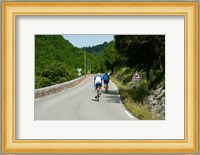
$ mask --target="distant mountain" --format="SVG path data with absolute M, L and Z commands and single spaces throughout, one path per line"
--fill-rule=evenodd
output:
M 91 55 L 97 56 L 103 53 L 103 52 L 108 45 L 108 44 L 109 43 L 105 42 L 102 44 L 97 45 L 90 47 L 92 46 L 80 48 L 83 50 L 87 52 L 93 54 Z

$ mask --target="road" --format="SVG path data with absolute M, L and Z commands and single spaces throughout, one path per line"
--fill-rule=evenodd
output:
M 138 120 L 128 112 L 125 107 L 122 103 L 116 87 L 111 81 L 109 84 L 109 92 L 107 93 L 102 89 L 102 94 L 99 102 L 95 100 L 95 94 L 93 80 L 93 76 L 89 76 L 79 84 L 71 88 L 69 88 L 59 93 L 35 99 L 34 114 L 35 120 Z

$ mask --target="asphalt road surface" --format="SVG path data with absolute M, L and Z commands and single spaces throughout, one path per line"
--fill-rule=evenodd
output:
M 116 87 L 111 81 L 109 84 L 109 92 L 105 93 L 103 86 L 102 89 L 102 94 L 100 98 L 99 102 L 95 100 L 95 94 L 94 87 L 93 76 L 89 76 L 79 84 L 71 88 L 69 88 L 59 93 L 35 99 L 34 116 L 35 120 L 138 120 L 128 112 L 122 103 Z

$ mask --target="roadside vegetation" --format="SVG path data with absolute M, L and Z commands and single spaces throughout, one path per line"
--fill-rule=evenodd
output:
M 111 77 L 112 82 L 114 82 L 117 86 L 119 90 L 119 93 L 123 102 L 123 103 L 126 107 L 132 114 L 133 115 L 139 119 L 144 120 L 153 120 L 164 119 L 156 115 L 155 113 L 154 115 L 149 108 L 148 97 L 154 89 L 149 89 L 147 81 L 144 79 L 141 80 L 141 82 L 136 82 L 132 81 L 133 73 L 134 73 L 134 69 L 131 69 L 127 67 L 124 67 L 119 70 L 114 74 Z M 156 86 L 159 87 L 164 86 L 164 84 L 165 83 L 161 82 Z M 141 71 L 140 75 L 144 76 L 145 73 Z

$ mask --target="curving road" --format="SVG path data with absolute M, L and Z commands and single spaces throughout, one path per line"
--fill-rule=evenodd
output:
M 93 76 L 89 76 L 79 84 L 71 88 L 69 88 L 59 93 L 35 99 L 34 113 L 35 111 L 35 120 L 138 120 L 128 112 L 122 103 L 116 87 L 111 81 L 109 84 L 109 92 L 107 93 L 102 89 L 102 94 L 98 103 L 94 98 L 95 94 L 93 80 Z

